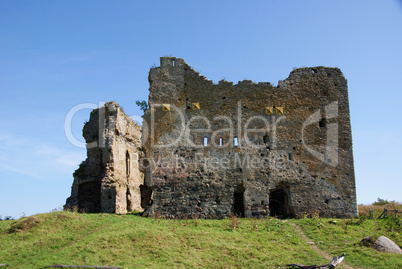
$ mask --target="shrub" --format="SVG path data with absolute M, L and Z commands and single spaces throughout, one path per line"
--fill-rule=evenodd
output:
M 391 202 L 387 200 L 379 198 L 377 198 L 377 201 L 372 204 L 375 205 L 383 205 L 390 204 Z
M 231 220 L 230 224 L 230 228 L 233 230 L 236 230 L 238 227 L 239 229 L 240 221 L 239 217 L 235 214 L 231 214 L 229 217 Z

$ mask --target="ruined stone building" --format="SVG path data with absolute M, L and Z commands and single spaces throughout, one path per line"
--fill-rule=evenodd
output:
M 87 144 L 87 158 L 73 174 L 74 178 L 71 195 L 66 202 L 66 207 L 70 208 L 77 206 L 82 210 L 93 212 L 125 213 L 137 210 L 142 210 L 141 203 L 140 185 L 143 185 L 143 177 L 138 165 L 138 159 L 141 155 L 141 129 L 132 119 L 128 117 L 118 105 L 114 102 L 109 102 L 102 107 L 91 112 L 90 119 L 84 126 L 83 131 L 83 135 Z
M 267 82 L 257 83 L 246 80 L 236 84 L 223 80 L 216 84 L 197 73 L 182 59 L 171 57 L 162 57 L 160 67 L 152 68 L 149 73 L 149 107 L 144 113 L 142 129 L 129 118 L 116 103 L 111 102 L 91 113 L 90 121 L 85 124 L 83 132 L 88 146 L 88 157 L 74 174 L 72 193 L 65 204 L 96 212 L 124 213 L 144 209 L 146 215 L 153 216 L 158 215 L 177 218 L 188 217 L 222 218 L 234 213 L 246 217 L 283 216 L 300 216 L 304 214 L 318 214 L 325 217 L 349 217 L 357 215 L 356 193 L 347 82 L 339 68 L 316 67 L 294 69 L 287 78 L 274 86 Z

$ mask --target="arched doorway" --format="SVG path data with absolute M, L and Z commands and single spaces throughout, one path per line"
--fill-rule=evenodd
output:
M 269 204 L 270 216 L 285 217 L 287 217 L 291 215 L 291 211 L 289 207 L 289 202 L 287 193 L 282 189 L 278 189 L 278 190 L 271 191 L 269 197 Z

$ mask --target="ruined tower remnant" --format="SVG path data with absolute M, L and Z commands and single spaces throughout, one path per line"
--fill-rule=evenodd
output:
M 140 186 L 143 182 L 143 176 L 138 166 L 138 160 L 142 153 L 140 150 L 141 129 L 132 119 L 128 117 L 118 105 L 114 102 L 109 102 L 102 107 L 91 112 L 90 119 L 85 125 L 83 129 L 83 135 L 87 144 L 87 158 L 74 173 L 74 180 L 71 195 L 67 200 L 66 207 L 71 208 L 76 206 L 81 210 L 92 212 L 123 213 L 131 212 L 134 210 L 142 210 L 140 205 L 141 201 Z
M 295 69 L 285 81 L 280 81 L 276 87 L 267 82 L 257 83 L 246 80 L 235 84 L 223 80 L 215 84 L 195 71 L 182 59 L 171 57 L 162 57 L 160 67 L 152 68 L 149 73 L 149 109 L 145 112 L 142 133 L 142 147 L 139 151 L 139 126 L 132 133 L 130 127 L 123 138 L 121 132 L 108 131 L 107 140 L 120 140 L 122 147 L 133 147 L 129 154 L 143 155 L 138 166 L 131 166 L 133 184 L 125 176 L 125 170 L 120 158 L 109 158 L 106 152 L 114 151 L 115 144 L 111 144 L 107 149 L 88 148 L 88 158 L 75 173 L 72 199 L 77 203 L 82 199 L 82 206 L 90 205 L 100 211 L 115 212 L 126 212 L 125 203 L 110 203 L 104 208 L 103 201 L 104 193 L 121 193 L 128 185 L 132 186 L 132 196 L 142 198 L 131 204 L 133 208 L 144 208 L 146 214 L 152 216 L 156 214 L 174 218 L 197 216 L 209 218 L 221 218 L 233 214 L 249 217 L 280 216 L 299 216 L 303 214 L 318 214 L 325 217 L 349 217 L 357 215 L 356 195 L 347 83 L 339 68 L 316 67 Z M 86 182 L 102 182 L 101 188 L 90 185 L 86 188 L 95 190 L 103 198 L 97 200 L 86 192 L 77 192 L 81 183 Z M 107 174 L 91 168 L 99 164 L 114 168 Z M 97 139 L 94 133 L 92 141 L 86 134 L 87 124 L 83 131 L 88 143 Z M 105 122 L 106 129 L 115 131 Z M 106 156 L 96 153 L 90 151 L 105 152 Z M 116 195 L 116 201 L 121 201 L 121 195 Z M 82 169 L 86 172 L 81 175 L 77 173 Z

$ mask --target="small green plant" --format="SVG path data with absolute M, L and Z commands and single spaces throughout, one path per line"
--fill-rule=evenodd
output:
M 136 103 L 136 105 L 140 107 L 140 108 L 144 113 L 148 110 L 149 106 L 147 102 L 145 100 L 139 101 L 141 100 L 137 100 Z

